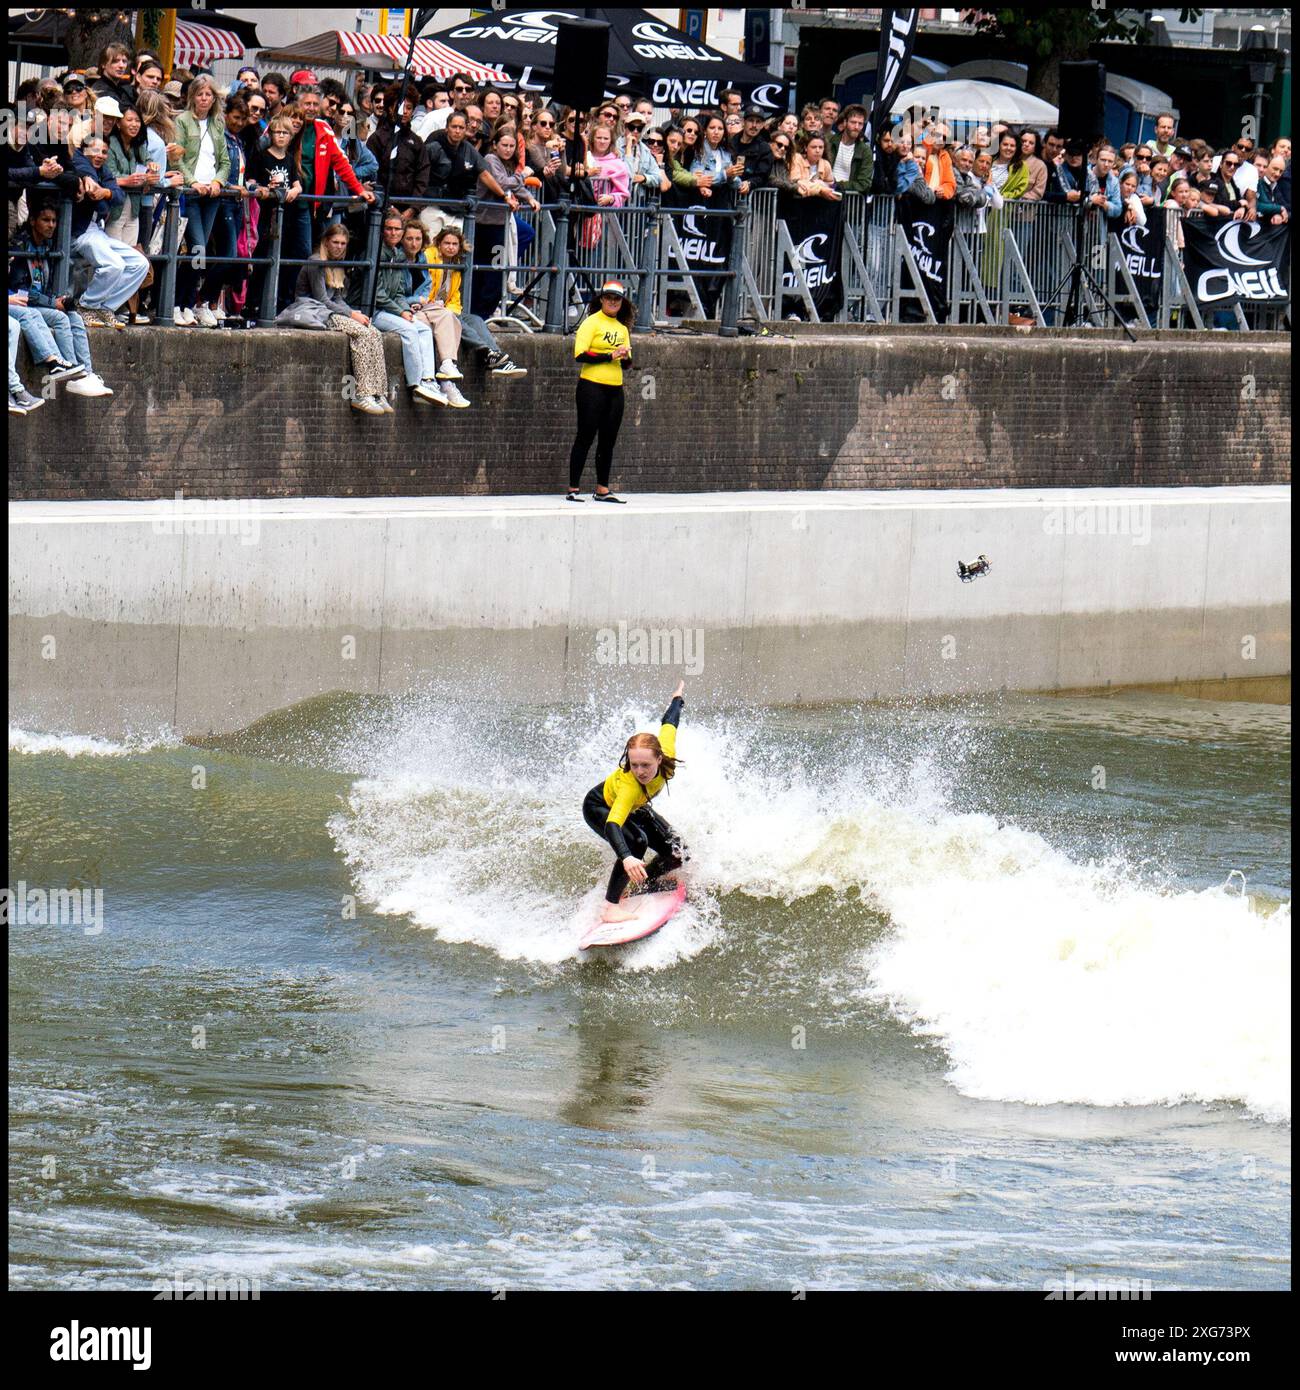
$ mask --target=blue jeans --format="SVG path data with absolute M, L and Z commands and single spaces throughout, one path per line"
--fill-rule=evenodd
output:
M 489 351 L 494 354 L 500 354 L 501 350 L 497 341 L 490 331 L 485 321 L 477 315 L 469 312 L 462 312 L 459 316 L 462 324 L 463 342 L 468 342 L 471 346 Z
M 79 363 L 89 374 L 93 368 L 88 336 L 82 316 L 75 311 L 65 312 L 52 307 L 29 306 L 27 312 L 40 316 L 57 345 L 58 355 L 66 361 Z
M 27 306 L 9 305 L 10 318 L 16 319 L 25 338 L 34 363 L 38 366 L 46 365 L 51 359 L 61 357 L 56 341 L 39 310 Z
M 312 255 L 312 226 L 310 208 L 298 200 L 284 205 L 280 254 L 283 259 L 306 260 Z M 277 312 L 281 311 L 295 299 L 297 280 L 302 267 L 298 265 L 286 266 L 281 270 L 277 294 Z
M 184 198 L 183 211 L 188 220 L 185 235 L 189 254 L 178 262 L 176 307 L 192 309 L 199 298 L 198 290 L 201 274 L 204 281 L 204 303 L 216 296 L 208 292 L 217 279 L 218 266 L 201 272 L 192 264 L 195 256 L 205 253 L 213 239 L 213 231 L 222 210 L 222 201 L 219 197 L 203 196 L 187 193 Z
M 26 389 L 17 371 L 17 360 L 19 345 L 22 337 L 21 324 L 10 312 L 9 321 L 9 390 L 11 395 Z
M 396 333 L 400 336 L 405 376 L 408 386 L 417 386 L 421 380 L 435 376 L 438 367 L 432 329 L 428 324 L 418 320 L 410 321 L 388 311 L 380 311 L 373 316 L 372 323 L 379 331 Z
M 133 248 L 109 238 L 100 225 L 92 221 L 73 243 L 74 252 L 81 258 L 89 261 L 94 268 L 93 278 L 80 299 L 83 307 L 116 310 L 136 293 L 148 273 L 149 261 Z

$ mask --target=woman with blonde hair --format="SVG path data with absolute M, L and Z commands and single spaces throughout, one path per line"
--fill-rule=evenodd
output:
M 653 892 L 680 869 L 689 854 L 673 827 L 655 813 L 649 804 L 674 776 L 683 761 L 676 756 L 676 736 L 684 702 L 684 683 L 679 682 L 663 716 L 658 734 L 643 732 L 633 734 L 627 741 L 617 768 L 603 781 L 590 789 L 583 801 L 583 818 L 591 829 L 614 849 L 616 860 L 609 877 L 601 920 L 608 923 L 630 920 L 634 915 L 618 905 L 629 883 Z M 657 853 L 649 871 L 643 861 L 650 848 Z
M 215 328 L 220 325 L 214 311 L 219 302 L 220 279 L 208 274 L 201 293 L 193 261 L 201 261 L 211 239 L 221 205 L 220 198 L 231 167 L 226 139 L 222 96 L 213 78 L 202 74 L 191 81 L 185 107 L 176 120 L 176 139 L 182 150 L 177 163 L 184 177 L 187 257 L 178 270 L 175 319 L 179 326 L 196 323 L 203 328 Z

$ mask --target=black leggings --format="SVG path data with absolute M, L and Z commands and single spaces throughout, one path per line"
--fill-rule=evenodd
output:
M 649 849 L 654 849 L 657 856 L 650 871 L 647 886 L 651 886 L 654 879 L 681 865 L 688 853 L 672 827 L 646 806 L 630 813 L 623 827 L 623 835 L 632 856 L 643 859 Z M 608 844 L 606 825 L 609 809 L 604 800 L 603 785 L 598 785 L 590 790 L 583 802 L 583 816 L 590 828 Z M 616 858 L 610 877 L 605 897 L 607 902 L 615 903 L 619 901 L 628 882 L 628 876 L 621 859 Z
M 624 394 L 622 385 L 606 385 L 580 378 L 576 390 L 577 432 L 570 455 L 570 488 L 575 490 L 579 486 L 593 439 L 597 438 L 596 467 L 598 485 L 608 488 L 614 447 L 624 412 Z

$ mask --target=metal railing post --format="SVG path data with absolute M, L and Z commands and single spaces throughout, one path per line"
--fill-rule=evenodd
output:
M 284 205 L 278 198 L 274 203 L 271 215 L 271 229 L 269 257 L 270 261 L 263 281 L 258 321 L 259 326 L 271 326 L 276 318 L 282 241 L 283 237 Z
M 71 266 L 72 244 L 71 225 L 72 199 L 70 194 L 64 193 L 60 199 L 60 203 L 56 245 L 59 255 L 53 270 L 52 295 L 57 298 L 70 293 L 71 285 Z
M 462 273 L 462 303 L 465 310 L 472 312 L 474 254 L 472 249 L 466 254 L 466 247 L 472 248 L 475 232 L 475 210 L 477 199 L 469 197 L 464 217 L 462 244 L 462 259 L 467 262 Z
M 731 276 L 724 284 L 720 319 L 719 334 L 723 337 L 738 337 L 737 324 L 740 292 L 741 270 L 744 260 L 747 207 L 742 200 L 735 208 L 727 266 Z
M 548 294 L 544 332 L 554 334 L 564 334 L 566 322 L 570 204 L 562 199 L 557 208 L 554 217 L 556 230 L 553 261 L 554 267 Z
M 363 304 L 374 307 L 378 265 L 382 237 L 382 231 L 385 208 L 377 198 L 376 201 L 368 206 L 366 222 L 366 244 L 365 257 L 368 263 L 365 275 L 363 290 Z
M 636 326 L 639 332 L 649 331 L 653 328 L 655 291 L 657 282 L 655 273 L 658 267 L 660 252 L 660 199 L 656 189 L 648 200 L 644 214 L 643 231 L 640 249 L 639 266 L 642 276 L 640 288 Z
M 168 189 L 165 194 L 166 204 L 162 253 L 164 258 L 161 275 L 158 279 L 158 291 L 156 309 L 156 320 L 166 325 L 172 324 L 175 302 L 179 238 L 179 195 L 176 189 Z

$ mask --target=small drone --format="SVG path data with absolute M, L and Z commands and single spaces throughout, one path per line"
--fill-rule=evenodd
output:
M 957 572 L 962 583 L 969 583 L 978 577 L 987 574 L 992 567 L 986 555 L 980 554 L 975 562 L 968 564 L 958 561 Z

